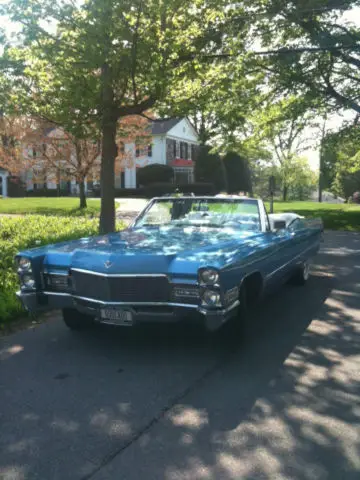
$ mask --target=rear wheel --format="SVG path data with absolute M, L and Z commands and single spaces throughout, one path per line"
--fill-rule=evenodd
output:
M 309 278 L 310 274 L 310 261 L 306 261 L 299 267 L 297 269 L 291 279 L 291 284 L 296 285 L 302 286 L 306 284 Z
M 62 309 L 62 313 L 64 322 L 69 329 L 78 331 L 87 329 L 93 326 L 94 322 L 92 317 L 88 315 L 82 313 L 72 308 Z

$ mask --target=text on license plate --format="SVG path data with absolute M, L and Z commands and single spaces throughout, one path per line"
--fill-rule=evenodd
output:
M 116 325 L 130 326 L 133 325 L 133 316 L 131 311 L 122 309 L 110 308 L 105 308 L 100 311 L 101 320 L 105 323 Z

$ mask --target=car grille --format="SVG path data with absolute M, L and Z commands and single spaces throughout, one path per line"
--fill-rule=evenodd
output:
M 43 276 L 46 290 L 50 291 L 67 292 L 70 290 L 70 279 L 68 275 L 52 273 L 45 273 Z
M 75 270 L 72 271 L 73 291 L 76 296 L 108 302 L 168 302 L 171 296 L 170 291 L 170 286 L 167 277 L 154 277 L 150 276 L 146 277 L 120 276 L 118 277 L 102 276 L 91 273 L 81 272 Z

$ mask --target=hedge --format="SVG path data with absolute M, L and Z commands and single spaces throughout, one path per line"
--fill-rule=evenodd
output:
M 137 180 L 138 184 L 145 187 L 151 185 L 158 183 L 170 183 L 174 176 L 174 171 L 172 167 L 168 165 L 154 163 L 138 169 L 137 174 Z
M 209 183 L 197 182 L 199 183 L 183 184 L 159 183 L 146 186 L 148 187 L 133 188 L 115 189 L 115 198 L 140 198 L 149 199 L 158 196 L 175 193 L 177 191 L 187 194 L 193 193 L 196 195 L 213 195 L 219 193 L 213 184 Z M 95 191 L 94 189 L 93 196 L 98 197 L 100 196 L 100 191 Z
M 98 233 L 98 220 L 94 219 L 64 217 L 34 216 L 18 217 L 14 218 L 6 217 L 0 217 L 0 329 L 9 321 L 23 313 L 23 309 L 15 294 L 19 287 L 14 261 L 15 255 L 20 251 L 29 248 L 93 235 Z
M 60 191 L 56 188 L 54 189 L 38 189 L 34 190 L 26 191 L 26 196 L 29 197 L 59 197 L 70 196 L 68 190 L 60 190 Z

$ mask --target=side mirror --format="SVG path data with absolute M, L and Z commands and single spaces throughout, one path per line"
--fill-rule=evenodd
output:
M 276 231 L 281 230 L 286 228 L 286 221 L 282 220 L 275 220 L 273 226 L 274 224 L 274 230 Z

